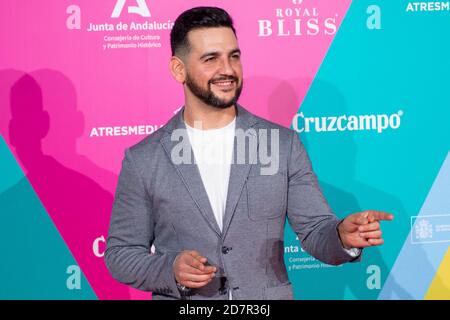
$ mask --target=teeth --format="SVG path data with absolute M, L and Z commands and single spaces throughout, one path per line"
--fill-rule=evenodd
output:
M 232 81 L 227 81 L 229 82 L 215 82 L 214 84 L 221 86 L 227 86 L 231 85 Z

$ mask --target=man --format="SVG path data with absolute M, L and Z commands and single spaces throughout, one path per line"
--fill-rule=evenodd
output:
M 360 260 L 361 248 L 383 244 L 379 220 L 392 220 L 392 215 L 376 211 L 367 211 L 353 214 L 340 221 L 332 212 L 322 194 L 307 154 L 295 132 L 250 114 L 237 103 L 243 84 L 243 77 L 240 52 L 232 19 L 223 9 L 208 7 L 200 7 L 186 11 L 177 18 L 171 33 L 172 56 L 169 68 L 176 81 L 183 85 L 186 104 L 165 126 L 126 151 L 116 193 L 105 257 L 108 268 L 117 280 L 142 290 L 152 291 L 155 299 L 292 299 L 292 288 L 287 275 L 283 257 L 284 249 L 283 242 L 286 217 L 299 238 L 304 249 L 323 262 L 334 265 Z M 274 157 L 268 159 L 263 157 L 269 149 Z M 150 252 L 151 245 L 155 245 L 155 252 Z

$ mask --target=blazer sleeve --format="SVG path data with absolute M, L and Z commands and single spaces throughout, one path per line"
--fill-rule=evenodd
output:
M 307 252 L 322 262 L 332 265 L 338 265 L 352 261 L 359 261 L 360 255 L 356 257 L 352 256 L 343 247 L 339 237 L 337 227 L 341 221 L 334 214 L 328 204 L 320 189 L 317 178 L 312 169 L 312 165 L 305 149 L 298 137 L 296 132 L 292 131 L 291 140 L 291 148 L 288 166 L 288 195 L 287 212 L 288 220 L 295 233 L 298 235 L 302 248 Z
M 172 268 L 177 253 L 157 253 L 151 254 L 150 249 L 154 240 L 154 217 L 152 213 L 150 198 L 146 190 L 142 176 L 139 174 L 133 159 L 132 153 L 129 148 L 125 153 L 115 195 L 105 253 L 105 263 L 113 278 L 123 283 L 144 291 L 151 291 L 180 298 L 180 294 L 177 288 Z

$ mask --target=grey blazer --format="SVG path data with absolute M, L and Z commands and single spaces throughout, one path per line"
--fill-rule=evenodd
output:
M 279 129 L 279 168 L 277 173 L 272 175 L 261 175 L 261 163 L 232 164 L 222 232 L 217 224 L 196 164 L 174 164 L 170 154 L 179 141 L 172 141 L 171 136 L 175 129 L 184 129 L 183 108 L 164 126 L 137 144 L 126 150 L 116 190 L 105 254 L 105 262 L 113 277 L 121 282 L 141 290 L 152 291 L 154 299 L 228 299 L 230 289 L 234 299 L 293 299 L 293 293 L 284 262 L 284 230 L 286 218 L 298 236 L 303 249 L 318 259 L 328 264 L 336 265 L 356 260 L 343 249 L 337 230 L 339 221 L 330 208 L 321 192 L 306 151 L 294 131 L 275 124 L 251 114 L 241 106 L 237 106 L 236 128 L 246 130 Z M 197 250 L 218 268 L 217 276 L 206 287 L 191 290 L 189 294 L 181 294 L 176 285 L 172 269 L 175 257 L 183 250 Z M 149 252 L 153 244 L 156 251 Z

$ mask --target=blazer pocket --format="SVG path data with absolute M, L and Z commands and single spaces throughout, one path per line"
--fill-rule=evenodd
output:
M 286 205 L 287 189 L 287 179 L 285 175 L 279 173 L 274 175 L 267 175 L 249 176 L 246 185 L 247 192 L 248 212 L 250 220 L 257 221 L 267 219 L 280 217 L 282 215 Z

